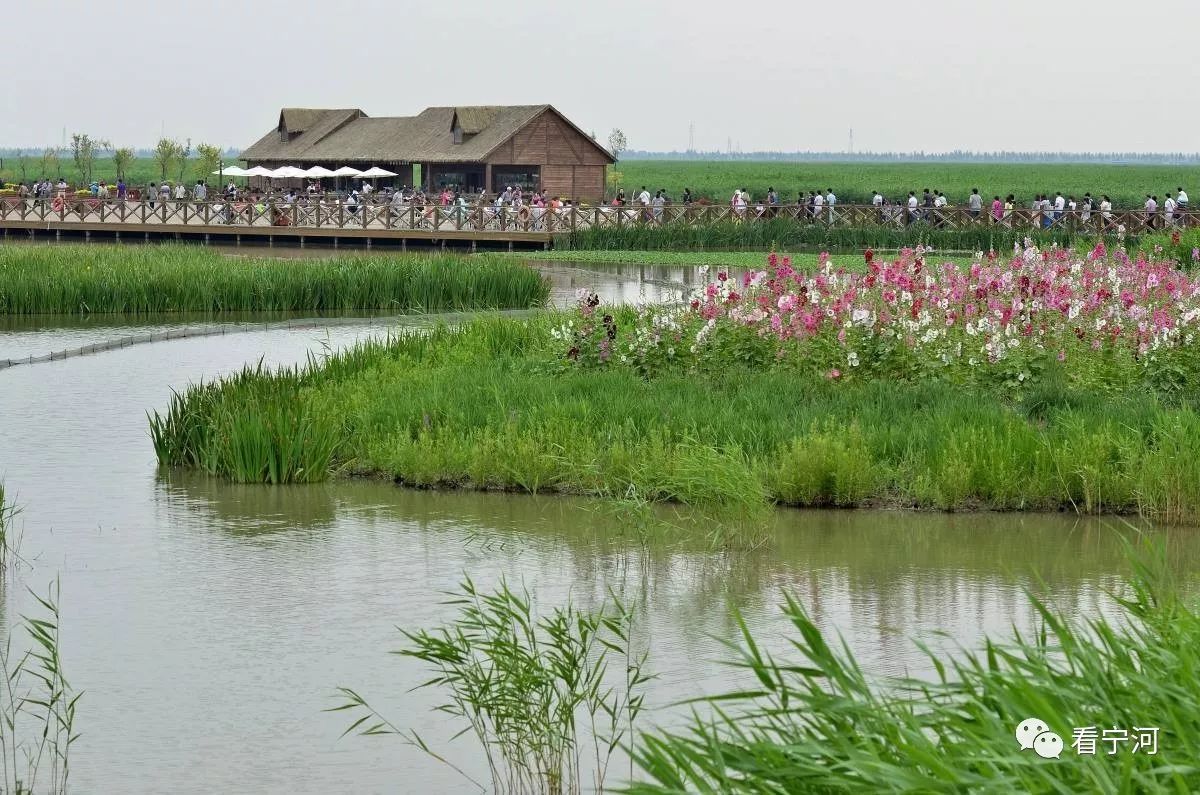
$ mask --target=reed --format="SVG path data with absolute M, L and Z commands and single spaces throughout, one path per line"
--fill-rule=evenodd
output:
M 229 257 L 203 248 L 178 245 L 121 247 L 120 246 L 7 246 L 0 249 L 0 314 L 79 313 L 117 313 L 134 315 L 186 311 L 217 313 L 236 311 L 283 311 L 403 313 L 493 308 L 527 308 L 543 304 L 549 294 L 548 284 L 535 272 L 520 263 L 497 256 L 409 255 L 354 255 L 307 260 Z
M 586 791 L 603 792 L 610 760 L 633 732 L 644 703 L 645 657 L 632 651 L 633 613 L 615 597 L 595 611 L 582 611 L 568 603 L 539 616 L 529 591 L 515 591 L 504 581 L 492 592 L 481 591 L 468 577 L 449 597 L 458 614 L 450 623 L 432 630 L 402 630 L 406 645 L 397 653 L 423 662 L 432 676 L 419 687 L 440 689 L 448 699 L 433 711 L 454 718 L 488 762 L 492 792 L 510 795 L 575 795 Z M 436 752 L 414 731 L 401 728 L 377 712 L 360 693 L 339 687 L 340 704 L 330 711 L 349 711 L 355 718 L 345 733 L 395 735 L 441 762 L 455 767 L 442 753 Z M 621 675 L 610 677 L 610 667 Z
M 869 678 L 846 645 L 822 632 L 798 596 L 786 595 L 782 610 L 793 629 L 788 641 L 797 658 L 779 659 L 766 652 L 766 639 L 740 622 L 741 638 L 728 643 L 731 665 L 745 674 L 749 687 L 694 701 L 695 716 L 684 730 L 649 732 L 632 750 L 646 780 L 635 782 L 625 791 L 646 795 L 685 793 L 887 792 L 1195 792 L 1200 786 L 1200 693 L 1192 683 L 1200 658 L 1200 614 L 1168 569 L 1162 546 L 1134 556 L 1134 571 L 1116 601 L 1118 616 L 1074 622 L 1031 593 L 1027 600 L 1040 625 L 1032 636 L 1017 633 L 1008 640 L 987 639 L 981 648 L 943 654 L 923 645 L 933 676 L 879 681 Z M 1015 730 L 1032 717 L 1062 738 L 1062 755 L 1056 762 L 1019 749 Z M 1130 731 L 1138 727 L 1157 730 L 1156 754 L 1145 743 L 1135 751 L 1133 734 L 1110 755 L 1102 733 L 1114 727 Z M 1097 738 L 1095 754 L 1077 754 L 1074 728 L 1091 728 Z
M 954 383 L 932 377 L 835 382 L 789 368 L 761 368 L 733 348 L 720 370 L 699 373 L 667 372 L 646 379 L 626 366 L 592 370 L 567 366 L 551 333 L 567 316 L 547 313 L 527 321 L 488 317 L 462 325 L 365 344 L 299 368 L 268 372 L 255 367 L 221 381 L 191 386 L 149 419 L 160 464 L 197 467 L 241 481 L 283 482 L 326 478 L 332 471 L 384 475 L 412 487 L 491 489 L 567 493 L 745 509 L 771 504 L 846 507 L 881 505 L 931 509 L 1065 510 L 1086 513 L 1137 513 L 1165 522 L 1200 522 L 1200 413 L 1187 390 L 1157 389 L 1133 366 L 1105 376 L 1109 383 L 1047 380 L 1021 394 L 998 389 L 991 381 Z M 632 325 L 632 310 L 615 310 L 617 325 Z
M 820 224 L 808 224 L 781 218 L 771 220 L 739 223 L 725 222 L 696 226 L 680 223 L 594 228 L 563 236 L 557 247 L 573 250 L 627 250 L 758 249 L 800 247 L 819 250 L 858 249 L 894 249 L 922 245 L 939 250 L 966 251 L 1008 251 L 1028 237 L 1043 248 L 1052 244 L 1069 245 L 1074 237 L 1067 231 L 1048 231 L 1029 229 L 999 229 L 992 227 L 962 230 L 937 229 L 920 223 L 902 228 L 881 227 L 830 228 Z M 1132 237 L 1127 240 L 1132 245 L 1138 241 Z

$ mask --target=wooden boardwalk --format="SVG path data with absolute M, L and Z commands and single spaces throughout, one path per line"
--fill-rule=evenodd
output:
M 550 247 L 556 236 L 588 230 L 654 226 L 699 227 L 720 224 L 792 223 L 833 228 L 919 228 L 942 230 L 1039 230 L 1073 234 L 1122 233 L 1137 235 L 1162 229 L 1200 227 L 1200 212 L 1178 211 L 1171 217 L 1139 211 L 1045 213 L 1017 208 L 997 220 L 987 211 L 974 213 L 962 207 L 908 209 L 896 206 L 840 205 L 815 211 L 802 205 L 737 207 L 671 205 L 657 208 L 624 206 L 541 208 L 424 206 L 378 203 L 351 205 L 317 199 L 294 202 L 156 201 L 79 198 L 36 200 L 0 197 L 0 234 L 39 237 L 51 234 L 57 238 L 235 240 L 300 243 L 310 240 L 329 243 L 405 245 L 409 242 L 461 247 L 494 246 Z

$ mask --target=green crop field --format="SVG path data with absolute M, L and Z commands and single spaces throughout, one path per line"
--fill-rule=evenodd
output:
M 80 175 L 68 151 L 62 154 L 57 162 L 51 161 L 44 164 L 41 155 L 28 155 L 23 158 L 5 157 L 0 172 L 0 182 L 8 183 L 31 182 L 46 176 L 54 181 L 61 176 L 74 185 L 81 182 Z M 130 185 L 139 185 L 162 181 L 161 169 L 152 158 L 134 158 L 127 171 L 126 178 Z M 102 156 L 96 159 L 93 171 L 95 178 L 115 182 L 117 177 L 112 157 Z M 194 158 L 189 160 L 183 170 L 183 181 L 192 183 L 203 177 L 198 172 L 198 164 Z M 180 180 L 180 168 L 177 162 L 168 172 L 168 180 L 174 182 Z M 241 161 L 225 158 L 226 165 L 242 165 Z M 215 184 L 218 178 L 211 175 L 208 183 Z
M 905 198 L 910 189 L 919 195 L 924 188 L 943 191 L 951 204 L 965 204 L 972 188 L 979 188 L 987 203 L 996 195 L 1014 194 L 1020 206 L 1027 206 L 1035 194 L 1059 192 L 1081 198 L 1087 191 L 1097 198 L 1107 193 L 1117 208 L 1141 208 L 1146 193 L 1157 195 L 1161 204 L 1167 192 L 1182 186 L 1192 195 L 1200 195 L 1200 166 L 1044 164 L 866 163 L 754 162 L 623 160 L 610 169 L 618 173 L 619 184 L 628 195 L 645 185 L 651 192 L 665 188 L 675 200 L 689 187 L 694 195 L 726 203 L 736 188 L 747 188 L 754 197 L 763 197 L 771 186 L 780 192 L 781 201 L 794 204 L 800 192 L 833 190 L 841 203 L 869 203 L 874 189 L 895 202 Z
M 1140 208 L 1147 193 L 1157 195 L 1161 202 L 1167 193 L 1181 186 L 1200 197 L 1200 166 L 1053 164 L 858 163 L 753 162 L 623 160 L 609 170 L 616 173 L 617 183 L 630 195 L 645 185 L 651 192 L 665 188 L 675 200 L 689 187 L 696 196 L 724 204 L 736 188 L 747 188 L 755 198 L 764 196 L 770 186 L 777 189 L 784 203 L 794 203 L 799 193 L 832 188 L 841 203 L 869 203 L 873 189 L 895 201 L 905 198 L 910 190 L 920 193 L 924 188 L 943 191 L 952 204 L 965 204 L 971 188 L 978 187 L 988 203 L 994 195 L 1014 194 L 1020 206 L 1027 206 L 1035 194 L 1062 192 L 1064 196 L 1109 195 L 1117 209 Z M 43 164 L 41 156 L 5 157 L 0 172 L 0 182 L 31 181 L 43 176 L 79 182 L 79 173 L 67 152 L 55 163 Z M 135 185 L 162 180 L 161 171 L 152 158 L 135 158 L 128 171 L 126 180 Z M 111 157 L 100 157 L 95 164 L 95 177 L 114 181 L 116 176 Z M 183 180 L 190 183 L 201 177 L 194 159 L 183 169 Z M 168 176 L 171 181 L 179 180 L 180 170 L 177 164 Z M 240 161 L 226 159 L 226 164 L 241 165 Z

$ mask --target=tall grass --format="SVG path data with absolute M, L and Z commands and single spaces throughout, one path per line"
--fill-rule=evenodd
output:
M 643 706 L 643 687 L 649 678 L 644 672 L 645 655 L 638 656 L 631 650 L 632 613 L 618 599 L 594 612 L 581 611 L 568 604 L 539 617 L 529 591 L 515 591 L 503 581 L 495 591 L 485 593 L 467 577 L 449 599 L 459 612 L 453 621 L 435 630 L 402 630 L 406 646 L 397 653 L 423 662 L 433 676 L 419 687 L 440 689 L 447 700 L 433 709 L 457 720 L 463 733 L 472 737 L 489 766 L 492 792 L 516 795 L 574 795 L 586 791 L 603 791 L 611 757 L 632 733 Z M 402 729 L 375 711 L 360 693 L 340 687 L 341 703 L 331 711 L 347 710 L 355 716 L 346 733 L 397 735 L 441 762 L 452 765 L 442 753 L 436 752 L 415 731 Z M 610 664 L 621 673 L 610 676 Z
M 1028 596 L 1041 626 L 1032 636 L 1016 634 L 1008 641 L 988 639 L 979 650 L 961 650 L 949 659 L 922 645 L 934 672 L 932 679 L 870 680 L 847 647 L 825 636 L 797 597 L 786 595 L 782 610 L 793 627 L 795 659 L 779 660 L 764 651 L 762 640 L 742 622 L 740 640 L 729 643 L 733 665 L 747 674 L 751 687 L 701 700 L 702 708 L 684 731 L 649 732 L 633 747 L 637 763 L 649 780 L 632 784 L 628 791 L 645 795 L 674 793 L 897 792 L 1194 792 L 1200 789 L 1200 695 L 1194 676 L 1200 665 L 1200 615 L 1194 607 L 1194 593 L 1182 597 L 1159 549 L 1136 563 L 1135 573 L 1118 601 L 1120 616 L 1072 623 L 1043 600 Z M 1072 747 L 1074 727 L 1092 727 L 1098 735 L 1107 729 L 1157 728 L 1157 754 L 1123 743 L 1113 756 L 1104 742 L 1097 742 L 1097 755 L 1078 755 Z M 1044 759 L 1019 748 L 1015 728 L 1030 717 L 1043 722 L 1065 742 L 1060 759 Z
M 937 229 L 923 223 L 916 223 L 903 228 L 878 227 L 830 228 L 820 224 L 808 224 L 789 219 L 778 218 L 764 221 L 742 222 L 724 222 L 695 226 L 680 223 L 594 228 L 563 236 L 558 246 L 572 250 L 609 250 L 738 249 L 800 246 L 825 250 L 876 248 L 897 248 L 922 244 L 940 250 L 983 251 L 1007 251 L 1028 236 L 1042 248 L 1056 242 L 1067 246 L 1074 238 L 1065 230 L 1051 232 L 1026 228 L 1015 229 L 988 227 L 960 230 Z
M 359 310 L 393 313 L 491 308 L 526 308 L 543 304 L 550 288 L 537 273 L 512 260 L 497 256 L 411 255 L 357 255 L 295 261 L 260 258 L 231 258 L 203 248 L 182 245 L 121 247 L 95 246 L 0 247 L 0 314 L 77 313 L 112 313 L 135 314 L 192 311 L 206 312 L 300 310 L 324 312 Z
M 1165 522 L 1200 522 L 1200 414 L 1186 392 L 1160 395 L 1137 381 L 1111 385 L 1107 391 L 1049 383 L 1014 398 L 984 384 L 965 385 L 933 380 L 835 383 L 787 369 L 760 370 L 735 364 L 708 375 L 670 373 L 646 380 L 624 368 L 589 370 L 561 367 L 549 332 L 562 318 L 551 313 L 528 321 L 492 318 L 364 345 L 303 367 L 271 373 L 254 368 L 219 382 L 191 386 L 150 422 L 160 464 L 197 467 L 241 481 L 285 482 L 323 479 L 332 471 L 383 474 L 409 486 L 579 493 L 627 499 L 747 508 L 773 503 L 806 506 L 887 505 L 937 509 L 1064 510 L 1086 513 L 1138 513 Z

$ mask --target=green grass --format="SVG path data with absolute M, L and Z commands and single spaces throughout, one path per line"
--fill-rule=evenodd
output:
M 769 251 L 679 251 L 607 250 L 558 250 L 514 253 L 508 256 L 535 263 L 544 261 L 589 264 L 636 264 L 683 267 L 705 266 L 744 269 L 763 268 Z M 834 267 L 849 270 L 863 270 L 866 263 L 861 252 L 844 254 L 834 254 L 829 258 Z M 779 251 L 778 257 L 789 257 L 796 269 L 815 270 L 819 265 L 819 253 L 790 253 Z M 935 256 L 936 261 L 966 262 L 966 258 L 959 256 Z
M 333 470 L 382 475 L 411 486 L 573 493 L 751 509 L 771 503 L 806 506 L 888 505 L 935 509 L 1068 510 L 1090 513 L 1137 512 L 1168 522 L 1200 521 L 1200 414 L 1186 397 L 1168 398 L 1135 383 L 1107 390 L 1050 384 L 1016 402 L 983 385 L 877 380 L 837 384 L 792 368 L 760 369 L 735 364 L 708 375 L 672 372 L 644 380 L 627 368 L 587 370 L 564 366 L 549 332 L 564 316 L 548 314 L 526 322 L 487 317 L 461 327 L 368 344 L 306 367 L 273 374 L 252 370 L 221 382 L 191 387 L 151 421 L 155 449 L 162 464 L 192 466 L 243 481 L 321 480 Z M 617 311 L 618 326 L 634 322 L 630 310 Z
M 732 665 L 747 674 L 748 688 L 699 700 L 696 715 L 683 730 L 649 732 L 633 743 L 634 758 L 647 778 L 627 790 L 642 795 L 689 793 L 724 794 L 938 792 L 1110 793 L 1195 792 L 1200 788 L 1200 693 L 1193 682 L 1200 663 L 1200 616 L 1194 606 L 1195 596 L 1174 579 L 1161 548 L 1135 559 L 1135 572 L 1119 592 L 1117 617 L 1070 622 L 1050 604 L 1029 595 L 1029 607 L 1040 629 L 1004 640 L 987 639 L 980 648 L 945 655 L 922 645 L 934 674 L 927 679 L 871 680 L 847 647 L 823 633 L 798 597 L 786 593 L 782 611 L 792 626 L 788 659 L 774 657 L 765 651 L 767 639 L 740 621 L 741 639 L 729 643 Z M 1157 728 L 1157 753 L 1133 752 L 1131 742 L 1119 743 L 1115 755 L 1101 739 L 1094 755 L 1079 755 L 1072 746 L 1074 727 L 1092 727 L 1099 739 L 1105 729 Z M 1057 760 L 1040 758 L 1031 750 L 1020 751 L 1015 729 L 1030 718 L 1062 737 L 1062 754 Z
M 948 251 L 1007 251 L 1028 237 L 1043 248 L 1054 243 L 1069 245 L 1075 238 L 1068 230 L 1045 231 L 1019 228 L 1011 229 L 989 226 L 960 230 L 935 229 L 924 223 L 917 223 L 901 228 L 890 226 L 843 228 L 830 228 L 822 224 L 803 223 L 790 219 L 778 218 L 766 221 L 747 223 L 723 222 L 700 226 L 690 226 L 684 223 L 651 224 L 589 229 L 559 236 L 555 243 L 555 250 L 660 250 L 804 248 L 809 250 L 894 249 L 921 244 Z M 1135 236 L 1126 241 L 1131 245 L 1138 243 Z
M 449 255 L 360 255 L 298 261 L 257 258 L 231 258 L 196 246 L 6 246 L 0 249 L 0 314 L 83 313 L 139 314 L 188 311 L 209 312 L 298 310 L 325 312 L 357 310 L 394 313 L 489 308 L 527 308 L 544 303 L 550 288 L 537 273 L 512 259 L 483 255 L 469 258 Z
M 821 163 L 622 160 L 611 168 L 620 173 L 627 196 L 645 185 L 652 192 L 665 187 L 674 199 L 681 196 L 685 187 L 720 204 L 727 203 L 735 189 L 747 188 L 754 197 L 764 197 L 769 187 L 775 187 L 784 203 L 795 203 L 799 192 L 834 190 L 841 203 L 869 204 L 874 189 L 895 201 L 903 200 L 911 190 L 920 195 L 924 188 L 943 191 L 952 204 L 965 205 L 972 188 L 978 188 L 988 202 L 995 195 L 1015 194 L 1019 206 L 1027 206 L 1035 194 L 1061 192 L 1081 199 L 1085 191 L 1097 198 L 1107 193 L 1117 209 L 1140 209 L 1146 194 L 1157 194 L 1162 204 L 1165 192 L 1183 185 L 1190 194 L 1200 190 L 1200 166 L 1055 164 Z

